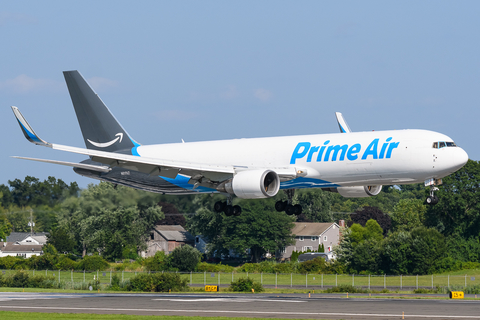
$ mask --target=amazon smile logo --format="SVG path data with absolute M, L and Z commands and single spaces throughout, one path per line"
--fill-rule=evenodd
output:
M 114 143 L 118 141 L 121 142 L 123 138 L 123 133 L 116 133 L 118 134 L 114 135 L 118 137 L 110 141 L 103 143 L 99 143 L 92 141 L 88 139 L 86 140 L 94 146 L 101 148 L 105 148 L 110 146 L 114 144 Z

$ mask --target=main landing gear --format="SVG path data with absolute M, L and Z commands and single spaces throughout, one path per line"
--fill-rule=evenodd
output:
M 294 215 L 298 216 L 302 213 L 302 209 L 301 205 L 297 204 L 298 205 L 292 205 L 292 201 L 295 190 L 293 189 L 288 189 L 284 191 L 289 199 L 286 201 L 277 201 L 275 204 L 275 209 L 279 212 L 286 211 L 284 212 L 288 215 Z
M 217 201 L 214 205 L 214 211 L 218 213 L 223 212 L 224 212 L 226 216 L 240 216 L 241 212 L 241 207 L 237 205 L 233 206 L 232 203 L 232 196 L 228 196 L 226 202 L 224 201 Z
M 434 193 L 439 190 L 438 188 L 434 186 L 430 186 L 430 196 L 427 197 L 426 202 L 426 203 L 430 205 L 434 205 L 438 203 L 439 201 L 439 199 Z

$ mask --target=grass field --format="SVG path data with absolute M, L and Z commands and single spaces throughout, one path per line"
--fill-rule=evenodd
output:
M 68 319 L 83 320 L 81 319 L 106 320 L 120 319 L 125 320 L 230 320 L 233 318 L 225 317 L 202 317 L 172 316 L 151 316 L 129 315 L 109 314 L 111 315 L 87 314 L 78 314 L 56 313 L 39 313 L 33 312 L 29 313 L 5 311 L 0 311 L 0 319 L 30 320 L 33 319 L 38 320 L 61 319 Z M 261 320 L 265 320 L 270 318 L 255 318 L 235 317 L 236 320 L 245 320 L 250 319 Z
M 366 287 L 383 287 L 388 289 L 390 287 L 430 287 L 455 285 L 460 286 L 480 284 L 480 270 L 464 270 L 445 274 L 417 276 L 350 275 L 318 274 L 310 274 L 306 275 L 298 274 L 234 273 L 214 273 L 210 272 L 196 273 L 180 273 L 182 278 L 185 278 L 189 284 L 198 285 L 226 285 L 242 277 L 248 277 L 265 285 L 278 286 L 305 286 L 306 289 L 310 286 L 323 286 L 350 285 Z M 117 275 L 122 281 L 131 278 L 140 272 L 126 271 L 98 271 L 94 272 L 49 270 L 37 271 L 25 271 L 32 275 L 46 275 L 55 277 L 55 279 L 65 283 L 68 289 L 70 284 L 73 289 L 73 283 L 91 282 L 97 279 L 104 285 L 109 285 L 112 276 Z M 0 270 L 1 273 L 5 275 L 11 274 L 17 272 L 14 270 Z

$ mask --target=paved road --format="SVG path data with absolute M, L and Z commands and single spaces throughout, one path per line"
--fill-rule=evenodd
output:
M 304 294 L 287 294 L 283 295 L 261 294 L 194 294 L 60 294 L 38 293 L 0 293 L 0 310 L 32 312 L 83 313 L 114 314 L 209 316 L 281 318 L 344 319 L 402 319 L 402 311 L 407 319 L 480 319 L 480 300 L 440 300 L 396 299 L 370 299 L 366 297 L 345 299 L 345 295 L 335 295 L 315 294 L 310 298 Z

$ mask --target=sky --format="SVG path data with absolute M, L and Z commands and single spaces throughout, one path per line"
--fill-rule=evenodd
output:
M 476 1 L 184 1 L 28 1 L 2 1 L 0 8 L 0 113 L 1 154 L 0 184 L 29 175 L 44 180 L 50 175 L 69 183 L 75 181 L 83 188 L 96 181 L 75 174 L 72 168 L 9 158 L 19 156 L 80 162 L 84 157 L 33 145 L 24 138 L 10 108 L 17 106 L 41 138 L 50 142 L 78 147 L 85 147 L 62 72 L 68 70 L 79 70 L 132 137 L 141 144 L 148 144 L 243 138 L 339 132 L 334 113 L 341 111 L 353 131 L 401 129 L 427 129 L 447 134 L 469 154 L 470 159 L 480 160 L 478 144 L 480 65 L 480 2 Z

